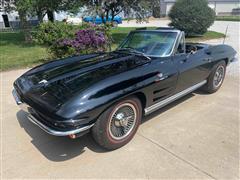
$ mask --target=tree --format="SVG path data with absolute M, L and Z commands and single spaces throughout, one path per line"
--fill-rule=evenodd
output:
M 45 15 L 47 15 L 49 21 L 54 21 L 54 16 L 53 12 L 57 12 L 63 10 L 64 10 L 65 6 L 69 5 L 68 4 L 71 0 L 37 0 L 31 0 L 32 4 L 32 14 L 33 14 L 37 15 L 39 22 L 42 22 Z
M 116 16 L 121 13 L 123 13 L 128 17 L 135 17 L 139 21 L 143 21 L 149 14 L 151 7 L 151 0 L 92 0 L 94 1 L 89 1 L 86 3 L 87 7 L 87 13 L 91 13 L 93 15 L 97 15 L 101 17 L 105 24 L 108 17 L 111 17 L 111 21 L 113 22 L 115 16 Z
M 161 15 L 160 10 L 160 0 L 152 0 L 152 16 L 156 18 L 160 18 Z
M 151 4 L 152 0 L 134 0 L 136 1 L 129 0 L 125 0 L 123 6 L 123 10 L 124 14 L 128 17 L 134 17 L 136 18 L 138 22 L 143 22 L 141 21 L 147 20 L 145 19 L 151 15 L 152 8 Z
M 17 11 L 19 15 L 20 23 L 20 27 L 21 29 L 24 33 L 25 37 L 25 41 L 31 41 L 31 36 L 29 30 L 29 26 L 27 21 L 27 17 L 29 14 L 31 7 L 31 0 L 5 0 L 3 5 L 4 7 L 4 11 L 9 12 L 13 11 Z
M 215 13 L 208 5 L 208 4 L 207 0 L 177 0 L 170 12 L 169 16 L 171 20 L 171 21 L 170 25 L 185 32 L 188 35 L 204 34 L 207 30 L 213 23 L 215 19 Z

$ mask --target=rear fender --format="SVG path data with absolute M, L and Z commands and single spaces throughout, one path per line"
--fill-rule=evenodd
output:
M 231 62 L 231 60 L 235 58 L 236 52 L 232 47 L 228 45 L 223 44 L 221 45 L 211 46 L 207 49 L 205 50 L 205 54 L 206 53 L 211 56 L 214 61 L 226 60 L 225 61 L 227 65 Z

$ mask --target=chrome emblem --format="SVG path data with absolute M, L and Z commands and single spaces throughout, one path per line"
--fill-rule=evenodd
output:
M 44 79 L 40 81 L 39 84 L 44 83 L 42 84 L 46 84 L 48 81 Z

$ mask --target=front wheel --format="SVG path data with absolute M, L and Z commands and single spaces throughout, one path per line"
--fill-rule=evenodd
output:
M 221 86 L 224 80 L 226 71 L 226 65 L 225 61 L 221 61 L 217 64 L 216 64 L 211 73 L 208 79 L 208 81 L 206 85 L 204 86 L 204 90 L 209 93 L 213 93 L 217 91 Z
M 142 115 L 142 109 L 140 101 L 135 97 L 131 97 L 117 103 L 105 111 L 99 118 L 95 124 L 92 130 L 93 137 L 98 144 L 103 147 L 110 150 L 116 149 L 121 147 L 128 143 L 133 137 L 135 134 L 138 128 L 141 121 Z

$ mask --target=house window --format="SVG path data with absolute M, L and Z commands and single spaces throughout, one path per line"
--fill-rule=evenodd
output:
M 4 14 L 3 13 L 2 18 L 3 18 L 5 27 L 10 27 L 9 18 L 8 20 L 8 15 Z

